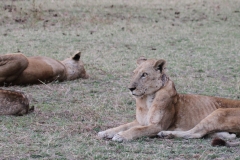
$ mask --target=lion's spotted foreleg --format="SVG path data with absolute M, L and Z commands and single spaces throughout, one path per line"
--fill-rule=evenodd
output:
M 128 130 L 120 132 L 114 136 L 112 140 L 121 142 L 122 141 L 127 141 L 141 137 L 146 136 L 155 136 L 161 129 L 161 127 L 156 125 L 151 125 L 147 126 L 139 126 L 131 128 Z
M 139 126 L 139 124 L 135 119 L 135 121 L 125 124 L 119 126 L 114 128 L 108 129 L 109 130 L 102 131 L 98 133 L 98 137 L 103 138 L 112 138 L 118 133 L 129 129 L 133 127 Z
M 191 130 L 185 131 L 162 131 L 158 133 L 158 136 L 163 137 L 167 136 L 172 135 L 176 137 L 184 138 L 188 139 L 189 138 L 200 138 L 207 134 L 215 132 L 223 131 L 230 132 L 236 132 L 234 133 L 240 132 L 240 109 L 236 108 L 227 108 L 225 109 L 218 109 L 205 118 L 198 124 L 193 128 Z

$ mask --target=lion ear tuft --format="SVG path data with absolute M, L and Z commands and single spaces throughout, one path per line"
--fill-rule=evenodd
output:
M 161 74 L 162 73 L 165 67 L 166 61 L 162 59 L 158 60 L 154 65 L 154 67 L 156 70 L 160 70 Z
M 143 56 L 139 57 L 137 60 L 137 64 L 139 65 L 148 59 Z
M 81 56 L 81 52 L 80 51 L 76 51 L 73 57 L 72 58 L 73 60 L 78 61 L 79 61 Z

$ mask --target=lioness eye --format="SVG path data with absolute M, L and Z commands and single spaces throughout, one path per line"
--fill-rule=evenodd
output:
M 147 73 L 143 73 L 141 77 L 145 78 L 148 74 Z

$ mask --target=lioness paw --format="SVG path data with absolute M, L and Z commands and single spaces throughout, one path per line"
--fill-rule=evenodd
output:
M 112 139 L 113 141 L 122 142 L 126 140 L 126 139 L 121 136 L 120 134 L 118 134 L 114 135 L 114 137 Z
M 107 134 L 103 131 L 99 132 L 98 132 L 97 136 L 100 138 L 104 138 L 106 135 Z
M 99 134 L 97 136 L 100 138 L 109 138 L 109 139 L 113 137 L 115 135 L 112 135 L 106 132 L 106 131 L 102 131 L 97 133 Z
M 173 137 L 173 136 L 171 132 L 172 131 L 162 131 L 157 134 L 160 138 L 169 138 L 169 139 Z
M 161 137 L 159 138 L 164 138 L 165 136 L 164 131 L 162 131 L 158 133 L 157 136 Z

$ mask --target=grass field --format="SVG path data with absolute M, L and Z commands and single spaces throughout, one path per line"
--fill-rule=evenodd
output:
M 54 82 L 46 85 L 20 86 L 13 86 L 7 88 L 20 90 L 26 93 L 29 97 L 31 104 L 35 106 L 35 112 L 22 117 L 0 116 L 0 159 L 121 159 L 173 159 L 177 160 L 184 159 L 240 159 L 240 148 L 210 147 L 211 139 L 201 139 L 193 140 L 148 138 L 146 137 L 129 142 L 119 143 L 108 140 L 101 140 L 96 137 L 97 132 L 112 127 L 131 121 L 135 118 L 135 100 L 129 95 L 127 87 L 130 80 L 130 74 L 136 66 L 136 59 L 141 56 L 149 58 L 164 58 L 167 62 L 167 73 L 174 82 L 179 93 L 190 93 L 224 97 L 234 99 L 240 99 L 240 0 L 199 0 L 195 1 L 187 0 L 149 0 L 145 1 L 137 0 L 20 0 L 1 0 L 0 5 L 0 54 L 16 52 L 21 52 L 28 56 L 40 55 L 47 56 L 60 60 L 70 56 L 76 50 L 82 51 L 82 59 L 91 78 L 87 80 L 81 79 L 62 83 Z

